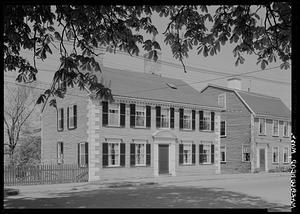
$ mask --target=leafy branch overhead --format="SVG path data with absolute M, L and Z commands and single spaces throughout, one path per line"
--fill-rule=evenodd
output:
M 154 39 L 145 41 L 143 35 L 149 34 L 155 37 L 159 32 L 152 22 L 151 18 L 154 13 L 158 13 L 161 18 L 170 19 L 163 33 L 165 44 L 170 45 L 174 57 L 181 62 L 185 71 L 183 60 L 188 56 L 189 51 L 195 48 L 198 54 L 206 57 L 216 55 L 221 51 L 221 47 L 230 43 L 236 44 L 232 52 L 236 59 L 235 66 L 245 62 L 244 54 L 253 54 L 257 56 L 257 62 L 264 70 L 271 62 L 282 61 L 281 68 L 288 69 L 291 56 L 291 3 L 285 2 L 270 2 L 263 5 L 232 5 L 210 6 L 201 5 L 153 6 L 131 6 L 59 5 L 54 6 L 46 5 L 5 5 L 4 16 L 4 71 L 17 70 L 19 74 L 17 78 L 18 82 L 32 82 L 36 80 L 37 69 L 36 60 L 44 60 L 53 53 L 53 48 L 59 50 L 60 67 L 55 73 L 51 87 L 42 94 L 37 102 L 44 103 L 52 96 L 63 98 L 68 88 L 76 86 L 82 89 L 91 91 L 96 97 L 112 99 L 111 89 L 97 79 L 95 72 L 101 72 L 101 67 L 95 58 L 100 55 L 96 49 L 100 47 L 109 52 L 124 51 L 131 55 L 139 55 L 140 46 L 147 52 L 149 59 L 157 60 L 157 50 L 161 49 L 160 44 Z M 19 53 L 24 49 L 32 52 L 32 64 Z M 52 100 L 51 105 L 56 104 Z M 70 44 L 72 50 L 68 49 Z

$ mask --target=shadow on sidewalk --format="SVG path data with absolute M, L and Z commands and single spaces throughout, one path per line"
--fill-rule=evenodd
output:
M 156 185 L 146 185 L 144 186 L 118 187 L 97 189 L 86 191 L 60 193 L 50 194 L 46 197 L 34 198 L 27 195 L 15 197 L 7 197 L 4 203 L 4 208 L 256 208 L 254 209 L 261 208 L 267 209 L 270 211 L 291 211 L 289 206 L 285 206 L 280 204 L 270 203 L 260 198 L 229 191 L 219 188 L 208 188 L 186 187 L 171 186 L 163 187 Z

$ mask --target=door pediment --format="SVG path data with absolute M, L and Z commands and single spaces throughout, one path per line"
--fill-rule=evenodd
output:
M 177 140 L 177 136 L 172 132 L 169 130 L 159 130 L 155 132 L 152 135 L 153 139 L 156 140 L 154 139 L 159 140 Z

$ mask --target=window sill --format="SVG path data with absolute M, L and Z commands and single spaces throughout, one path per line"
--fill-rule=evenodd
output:
M 180 129 L 180 131 L 184 131 L 191 132 L 196 130 L 190 129 Z
M 288 162 L 284 162 L 282 163 L 286 165 L 287 164 L 291 164 Z
M 272 135 L 272 137 L 274 137 L 278 138 L 280 136 L 278 135 Z
M 183 163 L 178 165 L 183 166 L 194 166 L 196 164 L 190 163 L 185 163 L 187 164 Z
M 58 132 L 63 132 L 63 129 L 57 129 Z
M 150 167 L 150 165 L 130 165 L 130 167 L 134 168 L 145 167 Z
M 136 129 L 152 129 L 149 127 L 143 127 L 131 126 L 131 128 Z
M 272 162 L 272 164 L 277 165 L 279 165 L 279 162 Z
M 214 163 L 199 163 L 199 165 L 214 165 Z
M 289 136 L 283 136 L 283 138 L 289 138 Z
M 209 132 L 213 133 L 215 131 L 213 130 L 198 130 L 201 132 Z
M 122 166 L 118 165 L 120 166 L 104 166 L 101 168 L 124 168 L 126 166 Z
M 68 130 L 73 130 L 77 128 L 78 127 L 68 127 Z
M 258 136 L 266 136 L 266 134 L 258 134 Z
M 250 163 L 252 161 L 248 160 L 250 161 L 242 161 L 242 163 Z
M 220 138 L 226 138 L 228 136 L 224 135 L 226 136 L 220 136 Z
M 226 161 L 220 161 L 221 164 L 226 164 Z
M 111 128 L 122 128 L 126 126 L 114 125 L 106 125 L 102 127 Z

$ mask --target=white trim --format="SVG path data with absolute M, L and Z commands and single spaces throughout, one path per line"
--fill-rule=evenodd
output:
M 137 140 L 139 141 L 134 142 L 135 146 L 135 166 L 146 166 L 146 148 L 147 140 L 144 140 L 144 142 L 140 141 L 142 140 Z M 142 164 L 137 164 L 136 158 L 137 154 L 137 145 L 139 144 L 143 144 L 144 146 L 144 163 Z
M 186 145 L 190 146 L 191 150 L 189 151 L 191 151 L 191 155 L 190 162 L 186 163 L 184 163 L 184 159 L 183 157 L 183 161 L 182 165 L 192 165 L 193 163 L 192 158 L 193 160 L 193 143 L 182 141 L 182 143 L 181 143 L 183 146 L 183 150 L 184 152 L 184 145 Z M 185 153 L 181 154 L 183 155 Z
M 111 167 L 119 167 L 120 165 L 120 164 L 121 158 L 120 160 L 121 155 L 121 151 L 120 151 L 121 149 L 120 144 L 121 142 L 110 141 L 106 142 L 108 143 L 108 165 L 106 166 Z M 109 145 L 111 144 L 118 144 L 118 149 L 119 153 L 118 154 L 119 158 L 118 156 L 119 161 L 118 159 L 118 166 L 117 164 L 111 165 L 109 159 L 110 161 L 110 149 Z
M 278 138 L 279 134 L 279 120 L 274 120 L 273 121 L 272 134 L 273 136 L 277 136 Z M 278 123 L 277 128 L 277 134 L 275 134 L 274 129 L 275 125 L 275 121 L 277 121 L 277 125 Z
M 120 127 L 120 103 L 108 103 L 108 126 L 115 127 Z M 117 124 L 110 124 L 110 116 L 111 118 L 110 110 L 118 110 L 118 118 L 117 116 L 118 121 Z
M 277 163 L 275 164 L 279 163 L 279 147 L 277 146 L 273 146 L 272 149 L 272 163 Z M 274 162 L 273 156 L 274 154 L 274 148 L 277 148 L 277 162 Z
M 289 163 L 289 147 L 283 147 L 283 163 Z M 287 149 L 287 161 L 284 161 L 284 157 L 285 149 Z
M 283 130 L 282 128 L 283 132 L 283 137 L 288 137 L 289 135 L 289 126 L 288 121 L 283 121 Z M 285 135 L 285 127 L 284 129 L 285 125 L 286 123 L 287 125 L 287 135 Z
M 86 164 L 84 163 L 83 165 L 81 162 L 81 157 L 82 153 L 81 155 L 82 150 L 81 149 L 81 145 L 84 145 L 84 149 L 85 153 L 84 154 L 84 160 L 87 161 L 89 160 L 85 160 L 86 158 L 86 153 L 88 153 L 88 151 L 85 151 L 85 150 L 85 147 L 86 149 L 85 144 L 89 142 L 83 142 L 85 141 L 79 143 L 79 158 L 78 156 L 79 160 L 79 165 L 82 166 Z
M 255 113 L 246 102 L 239 94 L 236 90 L 233 90 L 234 92 L 241 100 L 251 113 L 255 116 Z
M 242 162 L 251 162 L 251 145 L 242 145 Z M 250 159 L 248 161 L 244 160 L 244 146 L 250 147 L 249 148 L 249 157 Z
M 72 104 L 68 106 L 69 110 L 69 114 L 67 120 L 68 118 L 68 125 L 69 123 L 68 129 L 72 129 L 75 128 L 74 120 L 75 122 L 74 117 L 75 119 L 74 114 L 74 106 L 77 104 Z M 73 119 L 73 124 L 71 124 L 71 116 Z M 72 115 L 71 113 L 72 111 Z M 75 113 L 77 114 L 77 112 Z M 77 115 L 75 116 L 77 117 Z
M 65 144 L 61 141 L 58 141 L 57 144 L 57 162 L 58 164 L 62 164 L 64 161 L 64 148 L 63 144 Z M 62 150 L 62 154 L 61 152 Z
M 221 121 L 220 122 L 220 135 L 221 139 L 222 137 L 226 137 L 227 135 L 227 125 L 225 120 L 223 120 Z M 222 125 L 221 127 L 222 123 L 223 121 L 225 123 L 225 135 L 222 135 L 221 133 L 222 127 L 221 129 Z
M 62 108 L 61 106 L 61 108 L 58 108 L 58 116 L 57 121 L 58 119 L 57 124 L 58 122 L 57 127 L 58 125 L 57 129 L 58 131 L 62 131 L 64 128 L 64 124 L 62 124 L 63 126 L 61 128 L 59 127 L 61 123 L 60 120 L 61 122 L 64 118 L 64 112 L 63 113 L 62 118 L 61 115 L 61 109 L 63 112 L 64 110 L 63 106 Z
M 162 107 L 161 106 L 160 113 L 160 129 L 170 129 L 171 117 L 170 112 L 170 108 Z M 168 121 L 168 127 L 162 127 L 162 118 L 161 116 L 163 111 L 167 111 L 167 113 L 168 117 L 167 115 Z M 175 109 L 173 110 L 175 111 Z M 175 114 L 175 112 L 173 113 Z M 175 123 L 175 120 L 174 121 Z
M 226 109 L 226 92 L 223 93 L 218 95 L 218 105 L 221 106 L 221 107 Z M 222 97 L 224 97 L 224 106 L 223 106 L 219 104 L 220 100 L 219 101 L 220 97 L 224 96 Z
M 135 108 L 135 126 L 133 127 L 138 128 L 146 128 L 146 117 L 147 119 L 146 110 L 146 106 L 138 105 L 136 105 Z M 137 125 L 137 111 L 145 113 L 144 114 L 144 125 L 140 126 Z M 142 109 L 144 110 L 141 110 Z
M 259 119 L 258 128 L 258 134 L 261 135 L 266 135 L 266 118 L 257 118 Z M 264 133 L 261 133 L 260 130 L 261 120 L 264 120 L 265 121 L 264 126 Z
M 188 109 L 184 109 L 183 112 L 183 119 L 182 117 L 183 121 L 183 125 L 182 130 L 192 130 L 192 110 Z M 185 114 L 186 116 L 190 116 L 190 128 L 184 128 L 184 118 Z
M 221 144 L 220 149 L 220 162 L 222 163 L 226 163 L 226 149 L 226 145 L 222 146 Z M 225 159 L 223 162 L 222 160 L 222 151 L 224 149 Z M 223 147 L 225 148 L 222 148 Z

